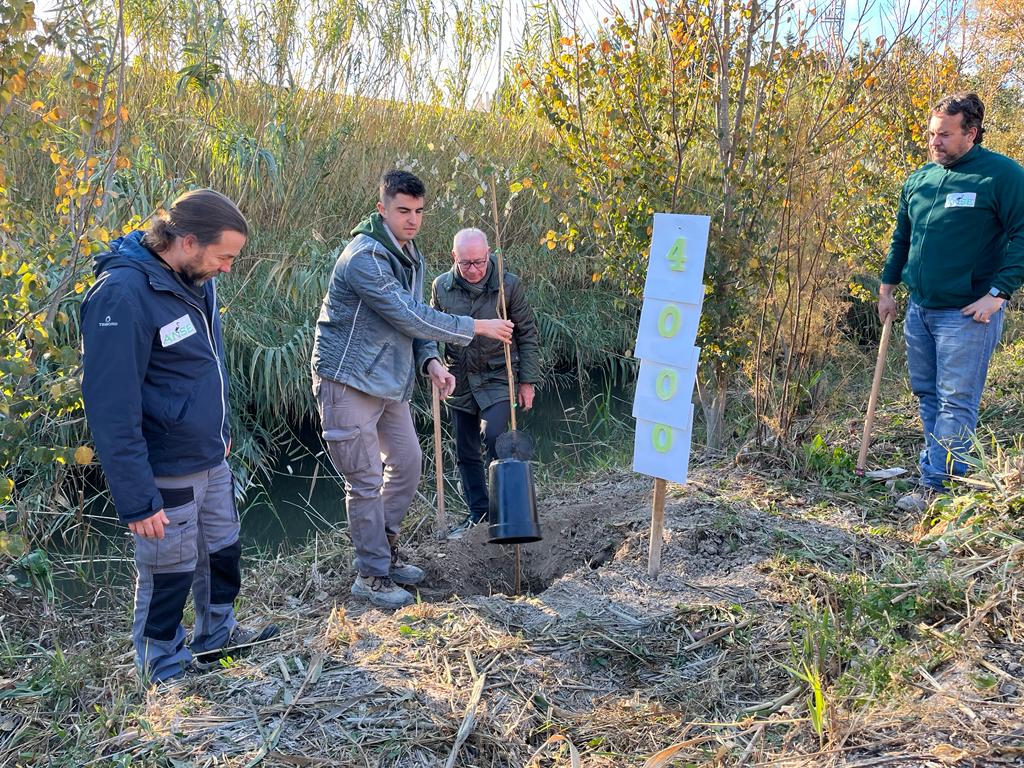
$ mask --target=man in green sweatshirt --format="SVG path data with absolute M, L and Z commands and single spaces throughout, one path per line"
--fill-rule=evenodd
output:
M 904 329 L 912 390 L 919 400 L 925 443 L 920 455 L 921 490 L 901 498 L 898 507 L 919 512 L 927 507 L 931 495 L 953 477 L 964 475 L 989 361 L 1001 335 L 1005 303 L 1024 280 L 1024 168 L 1010 158 L 982 148 L 984 105 L 975 93 L 957 93 L 941 99 L 932 109 L 928 131 L 929 163 L 911 175 L 903 186 L 889 255 L 882 274 L 878 312 L 883 321 L 898 314 L 893 290 L 901 282 L 906 284 L 909 296 Z
M 436 341 L 465 346 L 479 335 L 509 344 L 515 326 L 509 321 L 448 314 L 433 309 L 423 301 L 424 260 L 414 240 L 422 223 L 426 193 L 424 183 L 411 173 L 394 170 L 382 176 L 377 210 L 352 231 L 353 238 L 339 253 L 317 322 L 312 355 L 312 381 L 329 455 L 337 470 L 345 476 L 347 523 L 356 554 L 357 575 L 351 591 L 357 597 L 382 607 L 396 608 L 413 603 L 413 596 L 400 585 L 415 585 L 424 578 L 424 571 L 400 559 L 396 545 L 401 524 L 414 496 L 421 473 L 422 455 L 409 406 L 417 373 L 431 379 L 445 398 L 455 389 L 455 378 L 441 362 Z

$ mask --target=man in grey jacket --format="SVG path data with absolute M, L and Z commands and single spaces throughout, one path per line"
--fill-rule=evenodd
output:
M 413 596 L 399 586 L 419 583 L 425 575 L 421 569 L 401 561 L 397 549 L 397 536 L 420 479 L 422 456 L 409 405 L 417 371 L 430 377 L 445 398 L 455 389 L 455 379 L 441 362 L 436 342 L 467 346 L 477 334 L 509 343 L 514 324 L 503 320 L 481 320 L 438 312 L 423 302 L 424 260 L 414 241 L 422 223 L 426 187 L 411 173 L 393 170 L 382 177 L 377 211 L 352 231 L 353 238 L 338 257 L 318 319 L 312 355 L 313 388 L 318 404 L 325 439 L 334 467 L 344 475 L 349 529 L 356 553 L 357 574 L 351 594 L 383 607 L 399 607 L 413 603 Z

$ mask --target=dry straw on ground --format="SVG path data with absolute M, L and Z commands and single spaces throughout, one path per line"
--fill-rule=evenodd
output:
M 422 528 L 407 554 L 427 562 L 433 580 L 427 601 L 391 614 L 350 601 L 351 552 L 343 535 L 317 540 L 299 554 L 261 562 L 244 585 L 244 614 L 275 619 L 284 627 L 283 638 L 218 671 L 150 691 L 139 690 L 131 668 L 124 609 L 110 615 L 41 611 L 38 598 L 5 587 L 4 627 L 18 627 L 25 641 L 21 665 L 8 670 L 0 726 L 0 761 L 3 765 L 470 766 L 531 768 L 714 765 L 999 765 L 1020 759 L 1023 628 L 1016 598 L 1022 542 L 1009 516 L 987 537 L 972 536 L 961 515 L 913 543 L 908 519 L 868 520 L 888 504 L 883 494 L 875 508 L 855 504 L 823 488 L 796 496 L 780 476 L 697 467 L 691 486 L 670 493 L 662 575 L 654 583 L 645 576 L 649 482 L 622 472 L 541 499 L 545 545 L 525 548 L 530 597 L 502 594 L 510 580 L 511 555 L 484 543 L 483 528 L 461 542 L 438 543 Z M 846 581 L 861 571 L 876 574 L 893 613 L 929 594 L 927 612 L 907 612 L 906 644 L 886 648 L 860 637 L 860 655 L 837 638 L 855 638 Z M 789 672 L 802 657 L 819 666 L 828 707 L 820 736 L 808 717 L 809 686 Z M 896 680 L 878 678 L 877 696 L 852 675 L 858 664 L 900 665 Z M 912 555 L 927 564 L 910 580 L 882 583 L 884 569 Z M 935 588 L 942 578 L 965 589 L 966 601 Z M 812 628 L 831 625 L 834 638 Z

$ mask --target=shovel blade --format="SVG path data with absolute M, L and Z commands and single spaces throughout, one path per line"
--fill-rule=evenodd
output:
M 531 438 L 524 432 L 517 430 L 511 430 L 498 435 L 495 444 L 495 453 L 498 459 L 511 459 L 519 461 L 529 461 L 533 455 L 533 443 Z

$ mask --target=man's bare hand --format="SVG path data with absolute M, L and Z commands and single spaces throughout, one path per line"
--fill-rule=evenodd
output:
M 987 294 L 961 310 L 963 316 L 972 317 L 976 322 L 989 323 L 991 316 L 997 312 L 1004 304 L 1004 299 Z
M 163 508 L 149 517 L 128 524 L 129 529 L 135 534 L 144 538 L 152 538 L 163 539 L 165 535 L 164 532 L 164 526 L 170 524 Z
M 518 405 L 525 411 L 532 409 L 535 394 L 535 389 L 532 383 L 520 383 L 518 387 Z
M 451 395 L 456 385 L 456 379 L 441 362 L 435 358 L 430 360 L 427 366 L 427 372 L 431 379 L 434 385 L 438 388 L 440 396 L 443 399 Z
M 507 343 L 511 341 L 514 325 L 511 321 L 496 319 L 478 319 L 474 321 L 475 325 L 475 334 L 492 338 Z
M 895 321 L 897 314 L 897 305 L 893 293 L 895 286 L 884 284 L 880 288 L 878 306 L 878 314 L 880 319 L 883 323 L 890 318 Z

